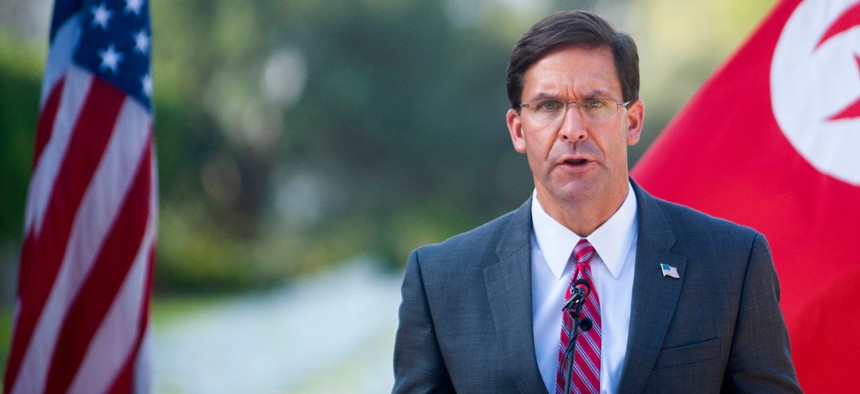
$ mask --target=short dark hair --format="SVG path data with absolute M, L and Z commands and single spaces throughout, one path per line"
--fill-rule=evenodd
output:
M 623 100 L 626 101 L 638 99 L 639 85 L 640 84 L 637 46 L 631 36 L 614 28 L 608 21 L 593 13 L 585 11 L 562 11 L 546 17 L 530 28 L 520 39 L 514 48 L 508 65 L 506 82 L 507 92 L 512 108 L 518 110 L 521 103 L 525 74 L 529 67 L 549 52 L 562 46 L 581 45 L 594 48 L 601 47 L 611 48 L 618 77 L 621 84 Z

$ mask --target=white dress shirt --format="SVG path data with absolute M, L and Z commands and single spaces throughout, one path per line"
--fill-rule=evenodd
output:
M 637 203 L 632 187 L 628 185 L 628 194 L 621 206 L 607 221 L 586 238 L 597 251 L 590 263 L 594 285 L 600 304 L 602 326 L 600 384 L 602 393 L 613 393 L 617 391 L 625 357 L 629 327 L 638 229 Z M 545 212 L 535 193 L 532 202 L 532 215 L 533 223 L 531 243 L 532 309 L 536 357 L 540 372 L 549 393 L 555 393 L 558 354 L 564 296 L 576 262 L 567 263 L 574 247 L 582 237 L 574 233 L 559 223 Z

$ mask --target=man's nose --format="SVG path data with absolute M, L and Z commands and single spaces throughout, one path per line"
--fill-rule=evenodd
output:
M 579 108 L 577 103 L 570 102 L 572 103 L 567 103 L 567 107 L 561 122 L 559 133 L 560 138 L 566 141 L 578 142 L 586 139 L 588 135 L 585 120 Z

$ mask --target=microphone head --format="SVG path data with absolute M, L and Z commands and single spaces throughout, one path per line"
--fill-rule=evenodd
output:
M 583 298 L 587 297 L 591 289 L 591 286 L 589 281 L 585 279 L 578 279 L 573 283 L 573 287 L 572 291 L 578 291 Z
M 590 330 L 593 326 L 593 322 L 590 318 L 586 317 L 585 317 L 580 320 L 579 327 L 582 332 L 585 332 Z
M 578 313 L 579 309 L 587 296 L 588 296 L 590 289 L 590 283 L 584 279 L 577 279 L 571 286 L 571 298 L 566 301 L 562 309 L 573 315 L 574 313 Z

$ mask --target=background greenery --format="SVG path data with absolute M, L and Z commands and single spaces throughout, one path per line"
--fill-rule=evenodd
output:
M 631 150 L 633 163 L 697 87 L 727 57 L 771 7 L 773 1 L 642 0 L 638 1 L 460 0 L 245 0 L 188 0 L 177 2 L 153 0 L 155 103 L 155 131 L 159 157 L 161 205 L 155 296 L 236 292 L 300 279 L 306 273 L 323 270 L 356 255 L 373 255 L 396 269 L 416 245 L 439 241 L 517 207 L 531 192 L 531 180 L 525 160 L 511 149 L 503 118 L 507 107 L 504 83 L 506 62 L 514 43 L 527 27 L 554 10 L 573 8 L 596 9 L 635 37 L 639 45 L 643 83 L 641 95 L 648 106 L 643 141 Z M 4 0 L 0 4 L 0 363 L 5 363 L 27 186 L 29 179 L 50 8 L 50 1 Z

